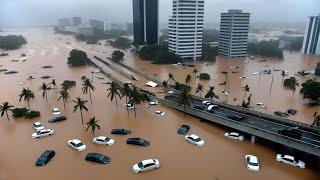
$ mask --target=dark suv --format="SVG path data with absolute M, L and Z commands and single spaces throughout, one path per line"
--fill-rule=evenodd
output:
M 278 134 L 279 134 L 290 137 L 296 139 L 300 139 L 301 137 L 301 131 L 300 131 L 296 128 L 288 128 L 284 129 L 278 130 Z

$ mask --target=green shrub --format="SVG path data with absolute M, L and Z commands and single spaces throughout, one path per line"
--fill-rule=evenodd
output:
M 0 36 L 0 49 L 10 50 L 14 50 L 20 48 L 21 46 L 22 45 L 27 43 L 27 42 L 23 36 L 19 35 L 20 36 L 14 35 L 10 35 L 6 36 Z
M 32 111 L 28 111 L 25 115 L 25 118 L 30 119 L 38 117 L 40 117 L 40 112 L 38 111 L 30 110 Z
M 182 91 L 185 89 L 189 91 L 191 90 L 191 87 L 185 84 L 182 84 L 178 82 L 176 82 L 175 85 L 171 86 L 172 87 L 177 90 Z
M 67 90 L 72 88 L 72 87 L 76 86 L 76 81 L 66 80 L 65 79 L 61 85 L 63 89 L 67 89 Z
M 112 54 L 112 55 L 111 59 L 114 61 L 117 61 L 122 60 L 125 54 L 123 52 L 116 50 L 118 51 L 114 51 Z
M 199 76 L 199 79 L 202 80 L 210 80 L 211 79 L 209 74 L 205 73 L 201 73 Z
M 26 108 L 16 108 L 12 110 L 13 114 L 13 117 L 16 118 L 24 117 L 29 110 Z
M 320 61 L 319 63 L 318 61 L 317 66 L 315 70 L 315 74 L 316 76 L 320 76 Z

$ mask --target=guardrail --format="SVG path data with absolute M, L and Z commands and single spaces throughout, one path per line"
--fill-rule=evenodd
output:
M 223 125 L 224 126 L 239 130 L 240 131 L 265 139 L 296 149 L 320 157 L 320 146 L 318 146 L 303 141 L 288 137 L 269 131 L 265 129 L 258 128 L 254 126 L 233 120 L 228 119 L 224 117 L 195 109 L 191 107 L 187 106 L 185 110 L 186 113 L 200 118 L 208 121 Z M 180 111 L 184 111 L 184 108 L 177 103 L 172 101 L 161 99 L 159 99 L 159 102 Z

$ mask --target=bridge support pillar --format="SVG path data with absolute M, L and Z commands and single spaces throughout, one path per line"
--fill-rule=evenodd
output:
M 255 144 L 256 140 L 256 136 L 252 135 L 251 136 L 251 143 L 254 144 Z

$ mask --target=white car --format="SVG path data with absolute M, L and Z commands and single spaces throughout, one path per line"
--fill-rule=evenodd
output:
M 193 134 L 191 135 L 187 135 L 185 136 L 185 140 L 189 142 L 198 146 L 202 146 L 206 143 L 198 136 Z
M 208 106 L 207 111 L 211 112 L 212 111 L 215 109 L 216 109 L 220 106 L 216 105 L 211 104 L 211 105 Z
M 161 111 L 155 111 L 155 115 L 158 116 L 164 116 L 165 114 L 165 112 Z
M 244 136 L 236 132 L 227 132 L 223 135 L 229 138 L 237 140 L 242 141 L 244 140 Z
M 55 115 L 60 115 L 61 113 L 59 109 L 57 108 L 53 108 L 52 110 L 52 114 Z
M 39 122 L 34 122 L 33 124 L 33 128 L 37 131 L 44 129 L 44 126 Z
M 129 110 L 133 110 L 135 108 L 134 105 L 130 104 L 124 104 L 123 107 L 129 109 Z
M 38 138 L 47 136 L 52 135 L 54 134 L 54 130 L 52 129 L 44 129 L 40 130 L 32 134 L 32 138 Z
M 156 159 L 147 159 L 149 160 L 144 160 L 134 165 L 133 164 L 132 171 L 135 173 L 137 173 L 150 170 L 155 169 L 160 167 L 160 164 L 158 160 Z
M 244 76 L 242 76 L 238 78 L 242 79 L 246 79 L 246 77 Z
M 77 139 L 71 139 L 73 140 L 69 140 L 68 143 L 69 146 L 78 151 L 84 151 L 86 149 L 86 145 L 84 143 Z
M 210 101 L 202 101 L 202 104 L 206 106 L 208 106 L 212 104 Z
M 94 138 L 93 137 L 93 142 L 97 144 L 106 145 L 113 145 L 115 142 L 115 140 L 104 136 L 99 136 Z
M 159 102 L 155 100 L 153 101 L 148 102 L 147 107 L 155 106 L 159 104 Z
M 229 96 L 229 93 L 226 91 L 222 91 L 222 95 Z
M 262 103 L 256 103 L 256 106 L 262 108 L 266 108 L 266 106 Z
M 253 155 L 245 155 L 245 160 L 247 165 L 247 169 L 251 171 L 260 171 L 260 165 L 257 157 Z
M 276 155 L 276 159 L 278 162 L 282 162 L 286 164 L 301 168 L 305 168 L 305 163 L 303 161 L 299 160 L 298 161 L 295 157 L 288 155 L 278 154 Z

